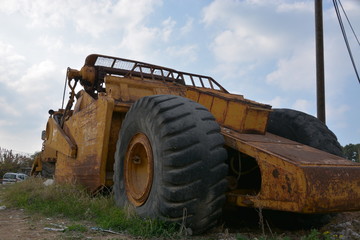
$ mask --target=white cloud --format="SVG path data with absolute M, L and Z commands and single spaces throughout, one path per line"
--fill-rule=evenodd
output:
M 289 52 L 298 52 L 298 54 L 307 49 L 308 45 L 306 42 L 312 42 L 313 38 L 309 38 L 309 32 L 313 33 L 312 27 L 313 23 L 311 18 L 313 5 L 310 6 L 308 2 L 302 4 L 296 3 L 291 3 L 283 0 L 263 1 L 257 0 L 240 1 L 224 0 L 226 1 L 215 0 L 208 6 L 204 8 L 202 21 L 207 26 L 208 30 L 213 32 L 214 37 L 212 43 L 210 44 L 211 50 L 219 63 L 218 70 L 224 69 L 223 75 L 231 76 L 235 76 L 240 72 L 247 75 L 256 75 L 257 69 L 268 69 L 274 66 L 274 62 L 278 61 L 279 67 L 286 65 L 288 60 L 297 62 L 297 56 L 293 57 L 289 56 Z M 275 72 L 270 79 L 275 81 Z M 277 71 L 278 78 L 282 73 Z M 233 71 L 233 75 L 228 71 Z
M 304 47 L 295 51 L 290 58 L 283 58 L 278 61 L 277 65 L 277 69 L 271 73 L 267 75 L 266 80 L 267 83 L 276 85 L 285 90 L 303 90 L 305 89 L 310 90 L 314 88 L 315 80 L 315 62 L 314 49 L 308 44 L 304 44 Z
M 249 1 L 242 2 L 232 1 L 215 1 L 204 9 L 204 14 L 203 21 L 208 27 L 215 26 L 222 30 L 216 33 L 212 46 L 213 51 L 215 55 L 220 61 L 233 62 L 246 62 L 257 61 L 265 58 L 268 56 L 274 56 L 281 48 L 282 39 L 275 33 L 278 31 L 268 31 L 273 27 L 269 26 L 264 26 L 267 21 L 267 17 L 261 14 L 262 8 L 256 9 L 259 11 L 256 15 L 256 20 L 253 22 L 255 15 L 252 5 L 255 2 Z
M 158 50 L 154 47 L 154 43 L 156 43 L 160 35 L 158 29 L 148 28 L 144 26 L 136 28 L 136 31 L 132 31 L 127 33 L 121 40 L 121 42 L 118 46 L 121 51 L 121 55 L 128 56 L 131 58 L 138 59 L 146 59 L 149 51 L 151 52 L 155 52 Z
M 63 38 L 58 36 L 56 37 L 51 36 L 47 35 L 44 35 L 39 37 L 39 42 L 49 51 L 58 50 L 62 49 L 64 45 L 63 42 Z
M 6 14 L 13 14 L 17 12 L 24 16 L 28 17 L 30 21 L 27 22 L 27 26 L 32 28 L 35 27 L 43 27 L 43 28 L 63 26 L 67 17 L 66 10 L 68 6 L 68 1 L 46 1 L 46 3 L 42 0 L 34 0 L 30 1 L 24 0 L 3 0 L 0 6 L 0 11 Z
M 13 132 L 12 130 L 14 129 L 8 129 L 10 128 L 4 129 L 0 129 L 0 141 L 1 145 L 0 147 L 13 150 L 32 154 L 36 151 L 40 151 L 41 150 L 41 146 L 40 131 L 37 129 L 22 129 L 18 127 Z
M 182 27 L 181 27 L 180 31 L 181 35 L 183 35 L 187 34 L 192 31 L 194 27 L 193 25 L 194 19 L 189 17 L 186 22 L 184 26 Z
M 183 60 L 189 64 L 189 63 L 194 62 L 197 60 L 197 48 L 199 48 L 195 45 L 186 45 L 182 46 L 176 46 L 168 47 L 166 50 L 166 51 L 170 56 L 175 58 L 178 59 Z
M 277 11 L 280 12 L 304 12 L 309 13 L 307 12 L 313 13 L 314 11 L 314 5 L 313 1 L 299 1 L 297 2 L 291 2 L 293 3 L 284 2 L 280 3 L 277 7 Z
M 14 46 L 4 43 L 0 41 L 0 82 L 7 84 L 12 81 L 12 80 L 16 75 L 22 67 L 25 59 L 25 57 L 15 51 Z
M 0 11 L 9 14 L 13 14 L 17 12 L 29 19 L 27 26 L 31 28 L 61 28 L 65 27 L 67 22 L 70 22 L 69 26 L 73 26 L 81 33 L 88 33 L 95 37 L 99 37 L 104 32 L 117 29 L 135 29 L 154 9 L 162 4 L 162 0 L 121 0 L 117 1 L 105 0 L 94 0 L 90 1 L 76 0 L 55 0 L 51 1 L 35 0 L 30 1 L 24 0 L 4 0 L 0 6 Z
M 93 53 L 98 53 L 107 54 L 103 51 L 98 51 L 99 48 L 103 49 L 103 46 L 96 46 L 92 44 L 82 43 L 72 43 L 71 42 L 70 47 L 71 52 L 77 55 L 86 56 Z M 82 64 L 82 62 L 79 62 L 79 64 Z M 84 60 L 83 58 L 82 61 Z
M 16 117 L 21 115 L 20 112 L 14 104 L 8 101 L 4 97 L 0 97 L 0 108 L 2 112 L 1 114 L 5 116 L 5 115 L 9 115 L 14 116 Z M 1 122 L 0 125 L 7 125 L 8 127 L 12 123 L 6 120 L 2 120 L 2 124 Z
M 37 64 L 35 64 L 29 68 L 28 68 L 26 72 L 19 80 L 15 80 L 8 83 L 8 85 L 17 91 L 17 92 L 30 95 L 34 95 L 38 92 L 44 92 L 48 87 L 50 83 L 49 81 L 54 78 L 54 74 L 56 70 L 55 64 L 50 60 L 45 60 Z
M 162 39 L 164 42 L 168 42 L 170 38 L 174 28 L 176 24 L 176 22 L 169 17 L 161 23 L 163 27 L 161 31 L 162 33 Z
M 8 120 L 1 120 L 0 118 L 0 127 L 8 127 L 13 125 L 13 122 Z M 1 98 L 0 100 L 1 101 Z M 1 106 L 1 103 L 0 104 Z
M 257 34 L 251 30 L 241 27 L 237 27 L 239 28 L 224 31 L 217 35 L 212 45 L 213 51 L 215 55 L 220 62 L 234 62 L 238 63 L 245 62 L 251 62 L 260 60 L 259 56 L 262 54 L 264 58 L 265 56 L 275 51 L 278 45 L 276 37 L 266 36 L 261 34 Z
M 326 111 L 327 119 L 332 122 L 332 124 L 335 128 L 344 129 L 344 128 L 348 127 L 347 115 L 348 117 L 349 113 L 350 109 L 351 111 L 351 107 L 346 104 L 327 104 L 326 107 Z
M 302 99 L 297 99 L 293 105 L 292 104 L 292 108 L 297 110 L 300 111 L 305 112 L 309 112 L 311 107 L 313 104 L 314 103 L 310 103 L 308 100 Z
M 84 5 L 83 4 L 76 4 L 77 9 L 75 10 L 74 19 L 76 27 L 79 32 L 86 32 L 95 37 L 100 37 L 100 34 L 107 31 L 136 31 L 138 27 L 142 25 L 147 16 L 152 13 L 155 8 L 161 5 L 162 1 L 160 0 L 140 0 L 136 1 L 130 0 L 120 0 L 118 1 L 102 0 L 100 1 L 91 1 Z
M 286 99 L 280 96 L 276 96 L 276 97 L 272 99 L 269 101 L 267 101 L 267 104 L 271 105 L 274 108 L 283 108 L 287 101 Z
M 19 2 L 12 0 L 2 0 L 1 4 L 0 5 L 0 12 L 11 14 L 19 10 L 20 6 L 20 2 Z
M 2 63 L 2 64 L 7 62 L 11 63 L 24 60 L 25 58 L 25 57 L 15 52 L 14 48 L 15 47 L 10 44 L 7 44 L 0 41 L 0 55 L 3 62 Z

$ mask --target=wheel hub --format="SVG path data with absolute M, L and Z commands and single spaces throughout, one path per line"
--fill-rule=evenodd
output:
M 153 157 L 151 145 L 148 139 L 144 133 L 138 133 L 134 135 L 129 144 L 128 149 L 126 153 L 124 164 L 124 174 L 126 191 L 128 198 L 135 206 L 139 206 L 143 205 L 146 201 L 149 195 L 151 189 L 153 177 Z

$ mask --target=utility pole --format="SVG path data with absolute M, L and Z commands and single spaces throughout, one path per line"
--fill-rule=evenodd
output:
M 325 97 L 324 64 L 323 29 L 323 13 L 322 0 L 314 0 L 315 4 L 315 28 L 316 50 L 316 75 L 317 97 L 317 118 L 324 123 L 326 123 L 325 104 Z

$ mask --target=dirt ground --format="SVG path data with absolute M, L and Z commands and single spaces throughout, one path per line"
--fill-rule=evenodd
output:
M 123 234 L 114 234 L 98 231 L 89 230 L 91 226 L 87 226 L 89 228 L 86 232 L 80 231 L 64 231 L 65 226 L 72 226 L 80 223 L 72 223 L 63 219 L 53 219 L 44 217 L 39 215 L 37 216 L 30 216 L 20 209 L 4 209 L 0 211 L 0 240 L 14 240 L 18 239 L 27 240 L 34 239 L 39 240 L 52 239 L 50 240 L 59 239 L 112 239 L 116 238 L 123 239 L 133 239 Z
M 312 229 L 316 228 L 320 232 L 331 237 L 333 239 L 360 240 L 360 212 L 342 213 L 330 216 L 326 216 L 307 218 L 297 216 L 290 214 L 283 214 L 249 209 L 227 208 L 225 212 L 223 224 L 205 235 L 193 237 L 183 237 L 180 239 L 192 239 L 196 240 L 211 239 L 238 239 L 240 235 L 244 238 L 255 239 L 265 236 L 269 239 L 273 239 L 285 237 L 296 240 L 308 235 Z M 101 240 L 118 239 L 124 239 L 128 240 L 136 238 L 123 233 L 116 233 L 97 228 L 91 222 L 73 222 L 67 219 L 61 218 L 48 218 L 42 215 L 30 215 L 21 209 L 8 208 L 1 203 L 1 190 L 2 186 L 0 184 L 0 240 L 14 240 L 18 239 L 25 240 L 29 239 L 43 240 L 47 239 L 51 240 L 64 239 L 97 239 Z M 70 230 L 70 229 L 80 225 L 83 228 Z
M 33 215 L 28 214 L 25 210 L 21 209 L 9 208 L 2 203 L 1 198 L 2 190 L 5 188 L 0 183 L 0 240 L 19 240 L 17 239 L 26 240 L 43 240 L 78 239 L 92 239 L 96 240 L 121 239 L 125 239 L 129 240 L 135 238 L 122 233 L 108 232 L 105 230 L 97 228 L 91 222 L 74 222 L 64 218 L 48 218 L 40 214 Z M 81 229 L 75 228 L 81 226 Z

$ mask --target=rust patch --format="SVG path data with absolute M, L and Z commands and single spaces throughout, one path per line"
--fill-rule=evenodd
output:
M 287 175 L 285 177 L 287 186 L 287 190 L 289 194 L 290 193 L 292 192 L 291 181 Z
M 306 173 L 308 181 L 308 203 L 310 211 L 323 212 L 329 212 L 350 211 L 360 209 L 360 187 L 359 189 L 360 181 L 359 174 L 360 168 L 356 167 L 342 167 L 338 166 L 328 167 L 321 167 L 318 166 L 314 167 L 308 167 L 304 169 Z
M 278 170 L 276 169 L 275 168 L 272 172 L 272 174 L 274 178 L 278 178 L 280 174 Z

